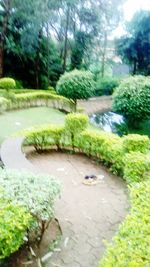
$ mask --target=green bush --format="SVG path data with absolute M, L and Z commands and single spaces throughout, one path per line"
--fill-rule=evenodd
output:
M 89 120 L 87 115 L 82 114 L 78 113 L 72 113 L 68 115 L 67 114 L 65 121 L 65 130 L 67 134 L 71 139 L 71 144 L 74 149 L 75 144 L 75 140 L 83 130 L 85 130 L 88 125 Z
M 29 234 L 36 230 L 37 234 L 36 237 L 41 239 L 47 224 L 48 224 L 54 215 L 54 202 L 56 198 L 60 192 L 60 184 L 55 180 L 57 179 L 53 179 L 48 175 L 36 175 L 32 173 L 9 170 L 4 169 L 4 170 L 0 169 L 0 183 L 2 190 L 0 193 L 0 199 L 9 199 L 13 205 L 20 205 L 26 208 L 26 209 L 31 215 L 33 219 L 32 225 L 29 230 Z M 13 221 L 12 224 L 13 226 Z
M 92 96 L 93 96 L 95 88 L 95 82 L 94 82 L 92 73 L 85 71 L 73 70 L 75 71 L 73 71 L 66 73 L 60 77 L 60 79 L 57 84 L 56 89 L 57 93 L 66 97 L 73 100 L 76 104 L 77 99 L 87 99 Z
M 150 262 L 150 255 L 149 251 L 150 237 L 149 233 L 150 225 L 150 210 L 149 206 L 150 186 L 150 181 L 144 182 L 133 186 L 130 190 L 131 202 L 132 205 L 130 213 L 120 227 L 118 233 L 113 240 L 113 244 L 109 246 L 102 260 L 99 265 L 99 267 L 148 267 Z
M 55 87 L 49 86 L 47 90 L 52 94 L 57 94 L 55 89 L 53 88 Z
M 0 97 L 0 113 L 8 109 L 6 108 L 9 106 L 10 102 L 9 100 L 3 97 Z
M 113 96 L 113 110 L 124 115 L 129 121 L 131 123 L 132 121 L 132 124 L 139 123 L 143 120 L 149 118 L 150 114 L 150 78 L 149 78 L 142 76 L 135 76 L 123 80 L 119 86 L 116 90 Z
M 15 205 L 13 204 L 9 201 L 5 199 L 0 198 L 0 260 L 4 259 L 9 256 L 13 253 L 16 252 L 25 241 L 25 236 L 27 235 L 27 231 L 29 228 L 31 224 L 32 218 L 25 208 L 17 204 Z
M 124 169 L 124 177 L 127 181 L 129 183 L 135 182 L 139 182 L 144 180 L 147 179 L 148 175 L 150 178 L 150 158 L 148 155 L 138 152 L 132 152 L 128 154 L 127 153 L 124 160 L 125 164 Z
M 3 89 L 12 89 L 16 87 L 16 83 L 14 79 L 10 78 L 1 78 L 0 81 L 0 88 Z
M 150 148 L 150 138 L 149 140 L 148 136 L 141 135 L 135 134 L 130 134 L 124 137 L 123 138 L 123 146 L 126 152 L 138 151 L 139 152 L 146 153 Z
M 39 128 L 39 126 L 37 129 L 35 128 L 27 132 L 26 133 L 26 139 L 25 144 L 28 145 L 33 145 L 37 152 L 41 152 L 45 150 L 51 146 L 56 145 L 57 149 L 59 150 L 61 146 L 63 134 L 64 132 L 64 127 L 60 126 L 50 125 L 50 126 L 43 127 L 45 126 Z
M 112 77 L 104 77 L 106 78 L 101 78 L 97 81 L 96 86 L 96 94 L 97 96 L 106 95 L 112 95 L 115 89 L 115 88 L 119 86 L 120 80 Z

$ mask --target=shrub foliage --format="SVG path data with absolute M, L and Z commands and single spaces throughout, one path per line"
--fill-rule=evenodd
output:
M 10 78 L 1 78 L 0 81 L 0 88 L 3 89 L 12 89 L 16 87 L 16 83 L 14 79 Z
M 142 120 L 144 120 L 150 116 L 150 78 L 149 78 L 142 76 L 135 76 L 123 80 L 119 86 L 116 90 L 113 97 L 113 110 L 117 112 L 121 113 L 126 116 L 129 121 L 134 123 L 138 121 L 139 122 Z
M 59 81 L 58 81 L 56 89 L 58 94 L 62 95 L 66 97 L 75 101 L 75 103 L 77 99 L 87 99 L 92 96 L 93 96 L 95 88 L 95 82 L 94 82 L 92 73 L 85 71 L 74 70 L 74 71 L 69 72 L 60 77 Z
M 109 246 L 102 260 L 99 265 L 99 267 L 140 267 L 144 267 L 149 266 L 150 260 L 149 246 L 150 240 L 149 230 L 150 228 L 150 211 L 149 207 L 150 185 L 150 181 L 146 182 L 140 183 L 135 186 L 131 187 L 130 191 L 131 201 L 132 207 L 130 213 L 120 227 L 118 233 L 113 240 L 113 244 Z

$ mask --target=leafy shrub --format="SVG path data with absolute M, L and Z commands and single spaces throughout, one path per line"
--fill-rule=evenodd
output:
M 0 81 L 0 88 L 3 89 L 12 89 L 16 87 L 16 83 L 14 79 L 10 78 L 1 78 Z
M 35 128 L 31 130 L 26 133 L 26 139 L 25 144 L 28 145 L 33 145 L 37 152 L 41 152 L 48 148 L 48 147 L 52 145 L 56 145 L 57 149 L 60 149 L 61 144 L 61 140 L 64 132 L 64 127 L 60 126 L 50 125 L 51 126 L 37 128 L 37 129 Z
M 27 212 L 25 208 L 17 204 L 13 204 L 9 201 L 5 199 L 1 198 L 0 199 L 0 260 L 4 259 L 9 256 L 13 253 L 17 251 L 24 242 L 25 237 L 27 233 L 27 231 L 31 223 L 32 219 L 31 215 Z
M 6 108 L 9 106 L 10 102 L 9 100 L 3 97 L 0 97 L 0 113 L 8 109 Z
M 50 86 L 49 85 L 48 90 L 51 94 L 57 94 L 55 89 L 53 88 L 55 87 Z
M 149 248 L 150 238 L 149 234 L 150 222 L 149 196 L 150 194 L 150 181 L 146 182 L 140 183 L 130 188 L 130 192 L 131 200 L 132 207 L 130 213 L 120 227 L 118 233 L 113 240 L 113 244 L 109 246 L 102 260 L 99 265 L 99 267 L 140 267 L 144 267 L 149 266 L 150 258 Z
M 130 134 L 128 135 L 123 138 L 123 146 L 126 152 L 137 151 L 144 153 L 148 151 L 150 147 L 150 138 L 149 140 L 148 136 L 141 135 L 135 134 Z
M 135 76 L 123 80 L 119 86 L 116 90 L 113 97 L 113 110 L 122 114 L 127 117 L 130 123 L 131 122 L 135 124 L 136 123 L 146 119 L 150 116 L 150 78 L 145 77 L 141 76 Z
M 38 232 L 38 237 L 41 239 L 45 229 L 47 225 L 54 215 L 54 204 L 55 198 L 59 195 L 60 191 L 60 186 L 58 182 L 47 175 L 36 175 L 32 173 L 12 171 L 10 170 L 4 170 L 0 169 L 0 184 L 3 190 L 2 193 L 0 190 L 0 198 L 10 198 L 12 205 L 20 205 L 26 208 L 26 209 L 31 215 L 34 219 L 34 224 L 30 227 L 30 231 L 35 230 Z
M 95 82 L 94 82 L 92 73 L 85 71 L 73 70 L 75 71 L 73 71 L 66 73 L 60 77 L 60 79 L 57 84 L 56 89 L 57 93 L 66 97 L 73 100 L 76 104 L 77 99 L 87 99 L 93 95 L 95 88 Z
M 125 179 L 130 183 L 135 182 L 139 182 L 145 180 L 150 174 L 150 159 L 148 155 L 138 152 L 132 152 L 128 154 L 126 154 L 125 159 L 124 176 Z M 148 173 L 149 171 L 149 175 Z
M 65 125 L 65 130 L 68 135 L 69 137 L 70 135 L 71 140 L 71 144 L 74 149 L 75 143 L 75 138 L 77 138 L 77 137 L 82 131 L 86 129 L 87 126 L 89 121 L 88 116 L 83 114 L 77 113 L 72 113 L 66 116 Z
M 101 78 L 97 81 L 96 88 L 96 94 L 97 96 L 106 95 L 112 95 L 114 91 L 115 88 L 118 87 L 120 82 L 119 79 L 118 79 L 111 77 L 104 77 L 106 78 Z

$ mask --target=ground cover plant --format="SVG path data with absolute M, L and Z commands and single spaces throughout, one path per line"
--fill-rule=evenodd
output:
M 49 224 L 54 216 L 54 202 L 56 198 L 60 192 L 60 183 L 53 179 L 47 175 L 36 175 L 32 173 L 26 172 L 21 172 L 3 169 L 0 169 L 0 185 L 1 183 L 0 192 L 0 201 L 1 205 L 0 214 L 0 222 L 1 220 L 0 229 L 1 233 L 0 238 L 0 259 L 4 259 L 17 250 L 18 250 L 21 245 L 25 243 L 31 244 L 33 242 L 41 242 L 43 235 Z

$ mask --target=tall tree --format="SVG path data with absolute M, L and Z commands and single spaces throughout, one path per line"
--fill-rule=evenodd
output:
M 150 75 L 150 11 L 145 11 L 141 10 L 135 14 L 133 18 L 129 24 L 127 24 L 126 31 L 127 29 L 127 34 L 116 41 L 116 47 L 118 55 L 120 55 L 123 61 L 131 65 L 133 75 L 134 74 L 139 74 Z

